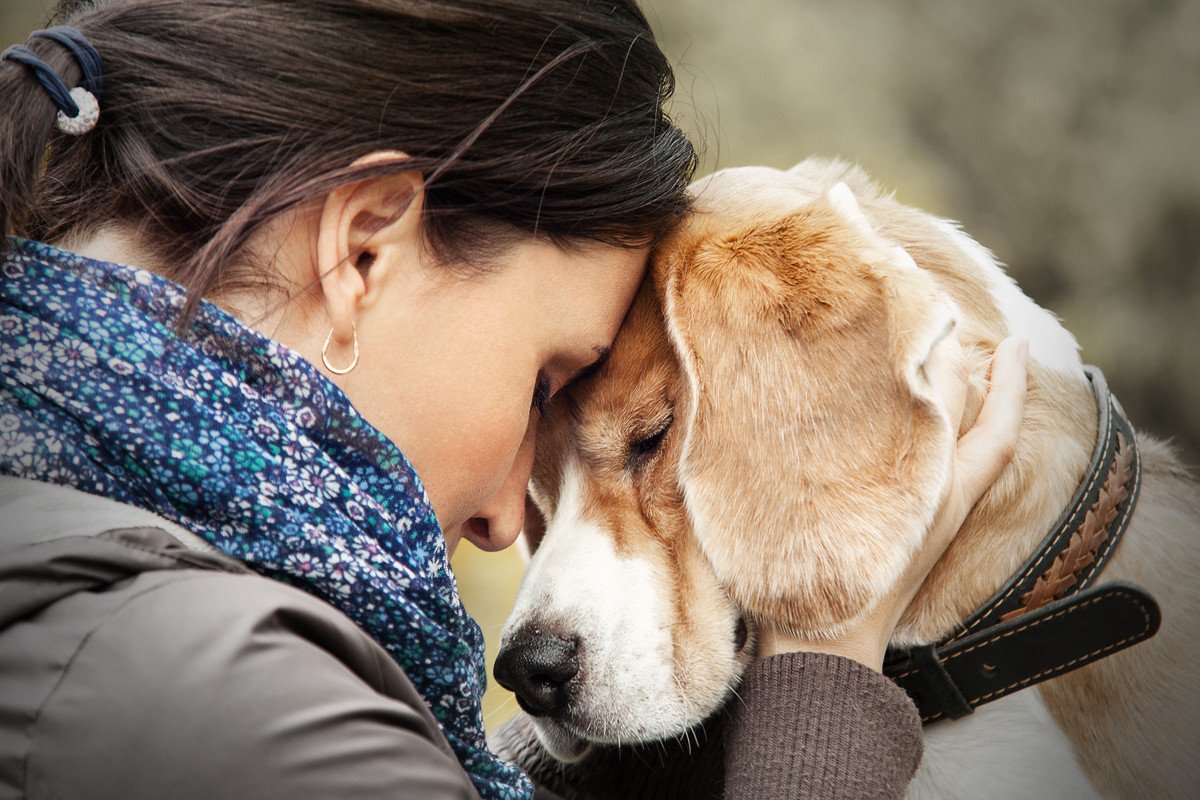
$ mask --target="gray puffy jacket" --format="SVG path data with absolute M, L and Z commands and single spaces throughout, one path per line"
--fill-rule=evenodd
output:
M 68 488 L 0 475 L 0 797 L 98 800 L 256 798 L 397 798 L 397 786 L 412 798 L 477 798 L 476 793 L 419 694 L 389 655 L 340 611 L 296 588 L 259 576 L 184 529 L 148 512 Z

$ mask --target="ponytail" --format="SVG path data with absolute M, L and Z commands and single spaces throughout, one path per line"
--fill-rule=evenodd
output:
M 60 109 L 35 72 L 27 64 L 6 58 L 0 62 L 0 108 L 7 109 L 0 119 L 0 223 L 4 236 L 0 238 L 0 256 L 8 249 L 7 235 L 24 235 L 28 216 L 33 206 L 37 183 L 45 161 L 47 147 L 56 128 L 56 118 Z M 79 63 L 69 50 L 56 41 L 33 37 L 28 46 L 29 50 L 57 74 L 65 86 L 76 86 L 85 78 Z M 67 139 L 62 145 L 73 146 Z

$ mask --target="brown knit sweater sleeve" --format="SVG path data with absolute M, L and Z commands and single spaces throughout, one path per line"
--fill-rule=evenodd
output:
M 763 798 L 845 800 L 902 798 L 922 755 L 921 724 L 914 705 L 900 688 L 879 673 L 851 659 L 812 653 L 791 653 L 763 659 L 751 668 L 738 691 L 744 709 L 731 715 L 726 734 L 727 781 L 724 796 L 729 800 L 759 800 Z
M 848 659 L 816 653 L 790 653 L 759 660 L 748 671 L 733 700 L 722 712 L 680 740 L 621 748 L 599 748 L 580 763 L 564 766 L 551 759 L 535 740 L 530 720 L 522 715 L 496 734 L 493 747 L 528 770 L 546 798 L 562 797 L 566 800 L 696 800 L 726 798 L 733 800 L 829 800 L 903 797 L 922 754 L 921 727 L 915 708 L 904 692 L 877 672 Z

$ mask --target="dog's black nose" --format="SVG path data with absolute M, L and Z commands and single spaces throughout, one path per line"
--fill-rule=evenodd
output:
M 494 666 L 494 676 L 499 684 L 514 692 L 522 709 L 532 716 L 550 716 L 562 713 L 569 701 L 569 685 L 578 672 L 578 646 L 576 640 L 538 633 L 519 632 L 501 651 Z

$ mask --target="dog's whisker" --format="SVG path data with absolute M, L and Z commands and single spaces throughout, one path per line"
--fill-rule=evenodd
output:
M 745 700 L 739 695 L 735 688 L 731 688 L 730 691 L 734 698 L 741 704 L 743 708 L 747 707 Z
M 508 711 L 516 702 L 515 696 L 510 695 L 497 707 L 483 717 L 484 722 L 486 723 L 500 713 Z

